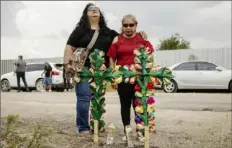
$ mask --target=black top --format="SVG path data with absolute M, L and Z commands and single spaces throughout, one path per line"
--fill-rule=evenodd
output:
M 73 47 L 77 48 L 79 47 L 86 48 L 91 40 L 93 36 L 95 30 L 90 29 L 85 31 L 85 30 L 78 26 L 79 27 L 76 27 L 69 37 L 67 44 Z M 104 53 L 105 51 L 105 59 L 106 63 L 105 64 L 108 68 L 109 64 L 109 58 L 106 56 L 109 48 L 114 38 L 114 37 L 118 36 L 118 34 L 115 30 L 111 30 L 109 29 L 108 33 L 106 33 L 100 30 L 99 33 L 98 37 L 93 47 L 90 52 L 90 53 L 93 52 L 94 49 L 98 49 L 103 51 Z M 88 57 L 85 64 L 86 67 L 90 67 L 90 61 Z
M 50 77 L 51 75 L 50 74 L 52 70 L 53 69 L 49 66 L 45 66 L 45 77 Z

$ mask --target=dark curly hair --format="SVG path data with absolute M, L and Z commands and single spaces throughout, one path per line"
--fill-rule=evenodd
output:
M 82 28 L 87 31 L 90 30 L 90 25 L 87 14 L 88 8 L 93 5 L 95 4 L 92 3 L 88 3 L 84 9 L 81 17 L 79 22 L 77 23 L 76 27 L 78 27 L 78 26 Z M 110 29 L 108 27 L 104 16 L 102 12 L 100 10 L 100 20 L 99 22 L 100 32 L 109 33 Z

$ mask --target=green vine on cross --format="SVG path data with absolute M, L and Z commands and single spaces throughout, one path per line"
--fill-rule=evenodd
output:
M 158 79 L 163 85 L 167 85 L 169 82 L 169 80 L 173 78 L 172 72 L 167 68 L 165 67 L 158 69 L 154 68 L 154 61 L 153 56 L 149 48 L 145 48 L 144 46 L 140 46 L 139 49 L 135 49 L 134 51 L 135 57 L 134 64 L 128 66 L 120 67 L 119 70 L 123 75 L 124 81 L 132 84 L 136 84 L 135 87 L 135 93 L 136 99 L 135 101 L 136 105 L 135 109 L 136 115 L 135 119 L 137 127 L 138 132 L 140 137 L 144 143 L 144 147 L 148 148 L 149 146 L 149 132 L 153 132 L 155 131 L 154 127 L 155 125 L 153 120 L 155 119 L 154 116 L 155 110 L 154 103 L 155 101 L 153 97 L 155 93 L 155 84 L 157 80 L 155 79 Z
M 95 49 L 89 56 L 90 62 L 91 64 L 91 68 L 84 67 L 81 72 L 77 72 L 76 79 L 77 82 L 88 82 L 90 83 L 90 87 L 92 94 L 90 109 L 91 114 L 90 117 L 90 122 L 91 130 L 98 133 L 98 131 L 103 132 L 105 131 L 105 122 L 103 119 L 103 114 L 106 112 L 104 106 L 105 108 L 105 97 L 104 97 L 106 90 L 106 86 L 107 82 L 111 82 L 109 83 L 115 82 L 120 83 L 122 79 L 122 76 L 120 72 L 116 71 L 115 71 L 111 68 L 106 68 L 105 64 L 104 56 L 104 52 L 97 49 Z M 97 132 L 95 128 L 94 130 L 94 121 L 98 121 L 95 123 L 98 124 L 98 130 Z M 98 142 L 96 135 L 95 136 L 96 139 L 95 142 Z

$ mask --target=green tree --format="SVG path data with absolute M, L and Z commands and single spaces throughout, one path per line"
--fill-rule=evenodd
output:
M 190 49 L 190 42 L 184 39 L 177 33 L 176 33 L 170 37 L 165 39 L 161 39 L 160 42 L 160 44 L 158 48 L 160 50 L 170 50 L 185 49 Z

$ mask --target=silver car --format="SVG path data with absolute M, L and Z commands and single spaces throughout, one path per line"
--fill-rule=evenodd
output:
M 169 85 L 163 87 L 164 91 L 168 93 L 173 93 L 180 89 L 184 90 L 185 89 L 192 90 L 201 89 L 199 90 L 206 89 L 213 89 L 230 90 L 231 93 L 232 91 L 232 75 L 231 70 L 228 70 L 222 67 L 220 67 L 212 63 L 204 61 L 192 61 L 188 62 L 185 62 L 176 64 L 170 67 L 168 67 L 172 70 L 174 77 Z

